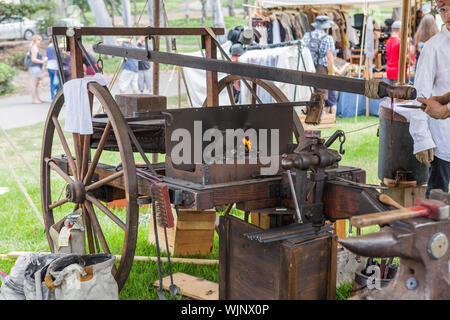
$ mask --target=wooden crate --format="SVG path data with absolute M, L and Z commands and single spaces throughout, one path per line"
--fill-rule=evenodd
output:
M 331 128 L 335 126 L 336 119 L 336 115 L 329 113 L 325 113 L 327 114 L 321 115 L 320 122 L 320 123 L 316 125 L 312 124 L 305 123 L 305 120 L 306 116 L 302 114 L 299 115 L 299 117 L 303 126 L 305 130 L 318 130 L 322 129 Z
M 180 216 L 178 218 L 173 208 L 174 222 L 175 227 L 167 230 L 170 254 L 175 256 L 192 255 L 205 255 L 211 253 L 213 244 L 216 216 L 216 212 L 214 209 L 208 210 L 198 211 L 187 209 L 179 209 Z M 164 234 L 164 229 L 158 226 L 158 234 L 159 244 L 162 251 L 166 251 L 165 239 Z M 153 219 L 151 219 L 148 242 L 155 244 L 154 233 Z
M 135 112 L 144 112 L 152 110 L 167 110 L 167 98 L 164 96 L 160 96 L 148 94 L 116 94 L 115 97 L 116 102 L 121 110 L 125 117 L 135 117 Z
M 413 187 L 391 187 L 386 190 L 382 190 L 382 193 L 384 193 L 391 197 L 395 201 L 405 207 L 409 207 L 414 206 L 415 199 L 425 198 L 426 188 L 428 187 L 421 185 Z
M 265 244 L 250 240 L 243 236 L 245 233 L 262 230 L 258 227 L 232 216 L 221 216 L 219 228 L 219 299 L 224 300 L 284 300 L 288 299 L 313 300 L 335 299 L 336 281 L 336 269 L 337 257 L 336 236 L 328 233 L 308 236 Z

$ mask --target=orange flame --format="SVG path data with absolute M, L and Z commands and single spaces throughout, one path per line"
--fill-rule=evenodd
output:
M 248 150 L 251 150 L 251 144 L 250 140 L 244 137 L 242 141 L 245 146 L 247 146 Z

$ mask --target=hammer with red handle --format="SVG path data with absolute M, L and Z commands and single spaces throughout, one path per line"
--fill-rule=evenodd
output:
M 394 210 L 363 215 L 355 216 L 350 219 L 351 224 L 359 228 L 372 225 L 380 224 L 384 224 L 395 221 L 419 217 L 425 217 L 434 220 L 444 220 L 449 218 L 450 206 L 442 201 L 430 199 L 417 199 L 413 207 Z

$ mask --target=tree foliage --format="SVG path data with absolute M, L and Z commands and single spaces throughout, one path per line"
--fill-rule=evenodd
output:
M 43 2 L 33 2 L 29 3 L 21 2 L 17 4 L 13 3 L 8 3 L 0 2 L 0 22 L 6 19 L 8 19 L 14 16 L 28 17 L 40 10 L 52 10 L 57 5 L 53 2 L 49 1 Z
M 6 64 L 2 63 L 0 63 L 0 95 L 3 95 L 9 93 L 13 90 L 14 86 L 13 85 L 13 79 L 15 74 L 15 70 L 11 67 Z

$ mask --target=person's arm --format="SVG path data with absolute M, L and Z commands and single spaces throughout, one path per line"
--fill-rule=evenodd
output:
M 328 73 L 328 74 L 333 75 L 334 73 L 334 59 L 333 52 L 332 50 L 328 50 L 326 55 L 327 55 Z
M 334 42 L 333 38 L 331 36 L 327 36 L 326 39 L 326 54 L 328 69 L 328 74 L 332 75 L 334 71 L 334 57 L 333 53 L 335 49 Z

